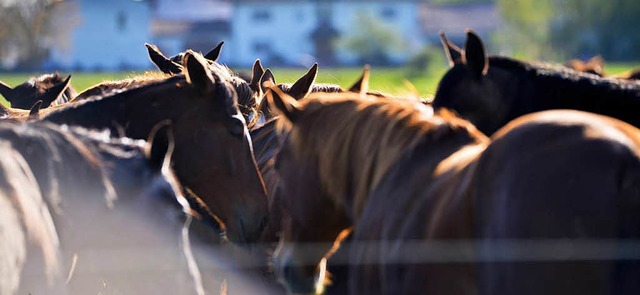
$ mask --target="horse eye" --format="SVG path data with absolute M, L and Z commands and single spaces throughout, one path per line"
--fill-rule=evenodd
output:
M 228 128 L 229 132 L 234 135 L 237 136 L 242 137 L 244 134 L 245 126 L 243 122 L 239 120 L 235 119 L 234 119 Z

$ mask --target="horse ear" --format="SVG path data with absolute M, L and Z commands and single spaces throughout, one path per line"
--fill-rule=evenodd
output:
M 263 75 L 265 71 L 261 64 L 261 63 L 260 59 L 256 59 L 256 60 L 253 65 L 252 70 L 252 75 L 251 80 L 249 84 L 250 88 L 255 92 L 259 92 L 261 90 L 260 88 L 260 84 L 261 78 Z
M 348 89 L 350 92 L 361 93 L 359 94 L 364 94 L 368 91 L 369 85 L 369 79 L 370 67 L 369 65 L 365 65 L 363 72 L 361 76 L 358 81 L 357 81 Z
M 46 91 L 42 98 L 42 107 L 47 107 L 51 105 L 56 99 L 62 95 L 69 86 L 70 84 L 71 75 L 69 75 L 65 80 L 61 82 L 46 90 Z
M 185 75 L 188 83 L 191 84 L 198 89 L 203 93 L 207 93 L 213 90 L 215 82 L 213 77 L 211 73 L 208 69 L 208 62 L 199 54 L 197 54 L 190 50 L 188 50 L 185 54 L 183 59 L 183 63 L 186 67 L 186 71 Z
M 155 125 L 151 131 L 145 147 L 145 155 L 151 167 L 155 171 L 161 171 L 165 165 L 169 165 L 174 146 L 174 141 L 171 122 L 168 119 Z
M 217 62 L 218 59 L 220 55 L 222 47 L 223 47 L 224 41 L 222 41 L 212 49 L 205 55 L 203 56 L 207 59 L 212 61 Z
M 603 76 L 604 72 L 603 69 L 605 65 L 605 61 L 601 55 L 597 55 L 592 57 L 587 61 L 587 63 L 598 75 Z
M 6 100 L 10 102 L 10 101 L 13 97 L 13 91 L 14 89 L 3 82 L 0 81 L 0 93 Z
M 317 76 L 318 69 L 318 65 L 316 62 L 308 71 L 308 72 L 295 82 L 291 87 L 289 91 L 289 95 L 294 98 L 298 100 L 304 98 L 311 90 L 313 84 Z
M 301 111 L 300 110 L 299 103 L 296 99 L 285 93 L 281 90 L 275 85 L 270 85 L 269 88 L 270 91 L 267 91 L 267 101 L 273 113 L 279 114 L 288 119 L 289 121 L 294 122 L 298 117 Z
M 476 33 L 469 29 L 466 30 L 467 36 L 467 41 L 464 53 L 464 58 L 468 67 L 469 67 L 476 77 L 480 78 L 487 73 L 489 66 L 488 59 L 486 55 L 484 45 L 481 39 Z
M 157 46 L 148 43 L 144 43 L 148 51 L 150 59 L 161 71 L 167 74 L 178 74 L 182 72 L 182 66 L 172 61 L 161 53 Z
M 462 49 L 457 46 L 452 42 L 448 40 L 444 32 L 445 31 L 440 31 L 440 37 L 442 45 L 443 45 L 445 54 L 449 63 L 449 66 L 452 67 L 456 64 L 458 64 L 462 62 Z
M 31 108 L 29 112 L 29 118 L 32 119 L 38 119 L 39 117 L 39 112 L 43 103 L 43 101 L 42 100 L 38 100 Z
M 267 85 L 275 85 L 276 83 L 275 79 L 271 70 L 267 68 L 263 75 L 262 75 L 260 79 L 259 86 L 258 84 L 261 93 L 265 93 L 268 87 L 271 87 L 269 86 L 264 86 Z

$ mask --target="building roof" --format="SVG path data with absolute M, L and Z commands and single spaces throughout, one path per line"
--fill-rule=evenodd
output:
M 227 1 L 213 0 L 183 0 L 179 1 L 171 0 L 156 0 L 154 12 L 154 18 L 159 20 L 170 21 L 195 22 L 221 21 L 230 20 L 233 15 L 233 7 L 231 3 Z
M 465 28 L 470 28 L 477 32 L 482 33 L 491 32 L 498 28 L 502 21 L 498 8 L 494 3 L 486 3 L 482 4 L 448 5 L 441 5 L 425 4 L 421 5 L 419 16 L 423 32 L 428 35 L 437 35 L 440 30 L 445 31 L 449 36 L 464 35 Z

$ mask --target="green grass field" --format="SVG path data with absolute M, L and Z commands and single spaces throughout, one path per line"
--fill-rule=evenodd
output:
M 438 82 L 447 69 L 445 65 L 435 64 L 427 70 L 417 74 L 411 72 L 410 68 L 386 68 L 372 67 L 370 79 L 370 89 L 396 95 L 409 95 L 416 94 L 422 98 L 431 98 L 435 92 Z M 140 74 L 137 72 L 118 72 L 96 73 L 82 73 L 72 73 L 71 85 L 79 92 L 101 81 L 122 79 Z M 348 88 L 361 74 L 362 68 L 324 68 L 320 67 L 317 82 L 337 84 Z M 277 82 L 293 82 L 307 71 L 302 68 L 275 68 L 273 72 Z M 640 66 L 640 62 L 633 63 L 608 63 L 605 71 L 609 74 L 615 74 L 624 72 Z M 0 74 L 0 80 L 11 86 L 20 84 L 27 80 L 33 74 Z M 240 69 L 240 71 L 250 71 L 247 69 Z M 6 103 L 3 98 L 1 102 Z

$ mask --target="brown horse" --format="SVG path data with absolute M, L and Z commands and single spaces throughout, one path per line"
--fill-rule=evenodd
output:
M 173 166 L 182 184 L 198 196 L 210 210 L 224 223 L 229 239 L 239 243 L 256 241 L 266 224 L 267 204 L 264 186 L 253 156 L 250 136 L 243 117 L 238 109 L 234 87 L 227 81 L 231 78 L 228 72 L 211 67 L 201 55 L 188 51 L 184 58 L 185 74 L 157 80 L 103 97 L 76 103 L 66 108 L 47 114 L 43 120 L 61 124 L 77 125 L 92 128 L 108 128 L 115 134 L 122 134 L 134 138 L 143 139 L 147 137 L 154 126 L 161 121 L 170 120 L 173 124 L 176 145 L 173 157 Z
M 517 120 L 495 135 L 492 142 L 467 122 L 443 111 L 434 115 L 432 109 L 417 102 L 342 94 L 313 94 L 299 102 L 281 93 L 269 97 L 279 113 L 284 142 L 274 164 L 280 178 L 276 195 L 282 201 L 284 217 L 281 241 L 274 264 L 279 275 L 292 293 L 314 291 L 319 262 L 327 256 L 333 242 L 343 229 L 353 228 L 352 243 L 349 248 L 349 291 L 353 294 L 561 294 L 565 293 L 596 294 L 611 292 L 618 294 L 636 294 L 640 289 L 637 277 L 640 265 L 636 260 L 621 261 L 569 255 L 568 261 L 556 260 L 553 253 L 533 261 L 515 259 L 500 263 L 475 254 L 485 244 L 498 243 L 504 239 L 525 239 L 524 245 L 543 239 L 580 239 L 565 241 L 578 247 L 583 239 L 640 239 L 640 130 L 614 119 L 576 111 L 548 111 Z M 617 253 L 615 248 L 600 249 L 609 256 Z M 523 251 L 517 247 L 506 254 Z
M 515 118 L 533 112 L 554 109 L 572 109 L 612 116 L 640 128 L 640 117 L 636 115 L 640 110 L 640 83 L 634 81 L 619 79 L 609 79 L 574 71 L 563 67 L 534 62 L 526 62 L 506 57 L 487 55 L 482 40 L 472 31 L 468 29 L 465 50 L 461 51 L 446 40 L 445 34 L 441 35 L 446 54 L 449 58 L 451 67 L 440 81 L 432 105 L 437 108 L 448 108 L 456 111 L 464 118 L 470 121 L 488 136 Z
M 53 74 L 47 74 L 32 78 L 25 82 L 15 87 L 11 87 L 1 82 L 0 83 L 0 92 L 11 105 L 12 108 L 28 110 L 37 102 L 41 100 L 42 102 L 41 108 L 46 108 L 52 105 L 58 105 L 72 100 L 77 94 L 75 90 L 69 84 L 71 76 L 64 78 L 57 73 Z

